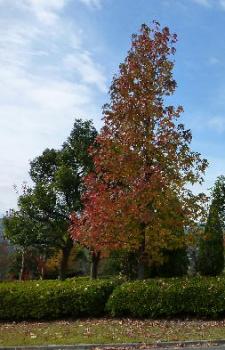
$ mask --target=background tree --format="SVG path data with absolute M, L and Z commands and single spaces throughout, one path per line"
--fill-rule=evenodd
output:
M 121 248 L 138 254 L 138 278 L 144 278 L 144 269 L 148 262 L 162 262 L 163 258 L 162 250 L 182 248 L 185 243 L 184 237 L 177 234 L 186 227 L 193 225 L 199 217 L 201 210 L 202 195 L 196 196 L 187 188 L 187 184 L 202 183 L 202 176 L 207 165 L 206 160 L 202 160 L 199 153 L 191 151 L 190 146 L 192 136 L 190 130 L 185 130 L 184 125 L 177 123 L 183 107 L 164 106 L 164 98 L 172 94 L 177 86 L 172 76 L 173 62 L 172 57 L 175 52 L 176 35 L 172 35 L 167 27 L 161 30 L 158 23 L 154 21 L 153 28 L 142 25 L 140 33 L 132 36 L 132 45 L 124 62 L 119 67 L 119 74 L 114 77 L 110 90 L 110 102 L 103 107 L 104 125 L 98 138 L 98 149 L 92 152 L 94 159 L 95 173 L 89 174 L 85 182 L 87 189 L 84 199 L 85 209 L 80 217 L 74 217 L 74 224 L 71 230 L 74 237 L 88 246 L 96 252 Z
M 93 168 L 92 160 L 88 152 L 89 147 L 94 143 L 97 133 L 91 121 L 84 121 L 77 119 L 74 124 L 73 130 L 67 140 L 59 151 L 46 149 L 42 155 L 33 160 L 31 163 L 30 175 L 35 184 L 36 189 L 41 189 L 41 193 L 36 204 L 37 210 L 42 220 L 47 219 L 53 222 L 53 227 L 57 226 L 57 232 L 61 239 L 60 248 L 62 252 L 62 256 L 60 272 L 60 276 L 63 280 L 66 272 L 70 253 L 73 246 L 73 242 L 68 232 L 70 221 L 70 213 L 73 211 L 80 212 L 82 208 L 81 195 L 84 189 L 83 182 L 83 177 Z
M 19 211 L 14 211 L 10 217 L 5 219 L 5 224 L 8 236 L 12 242 L 21 246 L 28 247 L 35 245 L 38 238 L 42 245 L 46 245 L 62 252 L 62 258 L 60 264 L 60 277 L 64 279 L 67 269 L 68 261 L 71 250 L 73 246 L 73 241 L 68 233 L 68 229 L 70 224 L 70 213 L 73 211 L 80 212 L 82 208 L 81 197 L 81 193 L 84 191 L 83 178 L 92 168 L 92 161 L 87 149 L 94 143 L 97 133 L 91 121 L 84 121 L 77 119 L 75 121 L 73 129 L 69 137 L 60 150 L 51 149 L 47 149 L 39 156 L 34 159 L 30 165 L 30 175 L 34 184 L 33 188 L 19 198 Z
M 211 191 L 212 200 L 213 200 L 218 209 L 218 214 L 220 218 L 220 222 L 224 231 L 225 227 L 225 176 L 221 175 L 216 180 L 214 186 Z
M 199 247 L 198 266 L 199 272 L 203 275 L 212 275 L 212 276 L 220 274 L 224 268 L 224 242 L 223 233 L 225 222 L 225 180 L 224 176 L 220 176 L 216 181 L 213 189 L 212 190 L 212 202 L 209 211 L 207 222 L 205 228 L 205 236 L 200 241 Z

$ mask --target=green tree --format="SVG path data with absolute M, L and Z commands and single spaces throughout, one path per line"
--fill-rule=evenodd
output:
M 225 210 L 224 212 L 225 204 L 225 176 L 220 176 L 216 181 L 214 186 L 212 190 L 212 200 L 209 211 L 207 222 L 205 228 L 205 236 L 200 240 L 199 249 L 198 264 L 198 268 L 199 272 L 203 275 L 217 275 L 221 273 L 224 268 L 224 246 L 223 231 L 225 223 Z
M 51 149 L 47 149 L 39 156 L 34 159 L 30 165 L 30 175 L 34 185 L 32 189 L 28 189 L 19 199 L 19 210 L 15 212 L 5 221 L 9 238 L 13 242 L 19 240 L 25 247 L 35 245 L 38 237 L 41 239 L 39 243 L 62 251 L 62 257 L 60 267 L 60 276 L 62 280 L 65 277 L 70 253 L 73 246 L 73 242 L 68 232 L 70 221 L 70 213 L 74 210 L 77 214 L 82 210 L 81 195 L 84 189 L 82 178 L 92 169 L 92 162 L 88 152 L 89 147 L 94 143 L 97 133 L 91 121 L 84 121 L 77 119 L 70 135 L 66 141 L 59 150 Z
M 217 178 L 214 186 L 212 189 L 212 197 L 214 202 L 218 209 L 218 213 L 223 230 L 225 229 L 225 176 L 222 175 Z
M 65 277 L 69 256 L 73 246 L 73 242 L 68 232 L 70 221 L 70 215 L 72 211 L 78 213 L 82 210 L 81 195 L 84 189 L 83 182 L 83 177 L 93 168 L 92 160 L 89 154 L 88 150 L 94 143 L 97 133 L 91 121 L 84 121 L 76 119 L 70 135 L 60 150 L 46 149 L 41 156 L 34 159 L 31 163 L 30 175 L 35 185 L 36 207 L 41 221 L 48 220 L 52 223 L 54 228 L 57 226 L 57 235 L 60 239 L 59 247 L 62 251 L 62 257 L 60 269 L 60 276 L 62 280 Z

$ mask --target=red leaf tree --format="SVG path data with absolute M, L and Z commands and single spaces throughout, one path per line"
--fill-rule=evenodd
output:
M 185 130 L 184 125 L 178 122 L 183 107 L 165 106 L 164 98 L 174 93 L 176 86 L 172 73 L 174 64 L 172 57 L 175 52 L 176 34 L 172 35 L 167 27 L 161 29 L 157 22 L 153 22 L 153 26 L 142 25 L 140 33 L 132 36 L 132 44 L 125 60 L 119 67 L 119 74 L 114 77 L 110 89 L 110 102 L 103 107 L 104 125 L 97 139 L 98 147 L 91 150 L 94 159 L 95 171 L 87 176 L 85 182 L 87 190 L 83 199 L 84 203 L 84 211 L 78 215 L 72 214 L 71 233 L 74 239 L 87 246 L 94 254 L 99 256 L 100 252 L 120 248 L 137 252 L 139 258 L 138 277 L 143 278 L 146 261 L 155 262 L 160 262 L 162 249 L 172 249 L 184 246 L 184 235 L 179 234 L 197 220 L 201 211 L 201 195 L 196 196 L 186 188 L 188 184 L 202 183 L 202 175 L 207 165 L 207 161 L 201 158 L 199 153 L 191 151 L 190 146 L 192 136 L 190 130 Z M 95 270 L 92 277 L 96 276 Z

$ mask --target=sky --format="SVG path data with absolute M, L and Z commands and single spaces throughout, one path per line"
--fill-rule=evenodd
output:
M 0 213 L 4 213 L 7 209 L 16 207 L 18 192 L 15 188 L 19 189 L 24 181 L 29 183 L 29 162 L 35 157 L 41 154 L 45 148 L 59 148 L 69 135 L 75 118 L 92 119 L 97 129 L 102 126 L 101 106 L 108 101 L 108 91 L 113 75 L 117 73 L 119 64 L 123 61 L 130 46 L 132 34 L 138 31 L 142 23 L 151 24 L 155 19 L 178 35 L 177 50 L 175 60 L 174 76 L 178 85 L 176 92 L 170 103 L 183 106 L 185 111 L 180 119 L 193 134 L 192 149 L 201 153 L 203 157 L 208 159 L 210 165 L 206 173 L 204 187 L 195 189 L 206 191 L 212 186 L 217 176 L 225 173 L 225 42 L 224 38 L 225 28 L 225 0 L 0 0 Z

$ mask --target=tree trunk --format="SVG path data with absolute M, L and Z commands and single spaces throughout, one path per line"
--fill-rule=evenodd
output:
M 38 259 L 37 266 L 37 267 L 39 274 L 40 277 L 39 277 L 42 281 L 45 277 L 46 263 L 47 258 L 46 260 L 46 254 L 41 255 L 41 253 Z
M 59 278 L 60 280 L 64 280 L 66 278 L 66 274 L 68 267 L 68 263 L 69 257 L 73 246 L 73 242 L 69 237 L 65 245 L 62 249 L 62 257 L 60 265 Z
M 25 251 L 23 248 L 22 252 L 21 261 L 21 267 L 19 277 L 20 282 L 22 280 L 24 280 L 25 270 Z
M 98 269 L 100 258 L 100 252 L 91 252 L 91 261 L 90 278 L 93 279 L 97 279 L 98 273 Z

